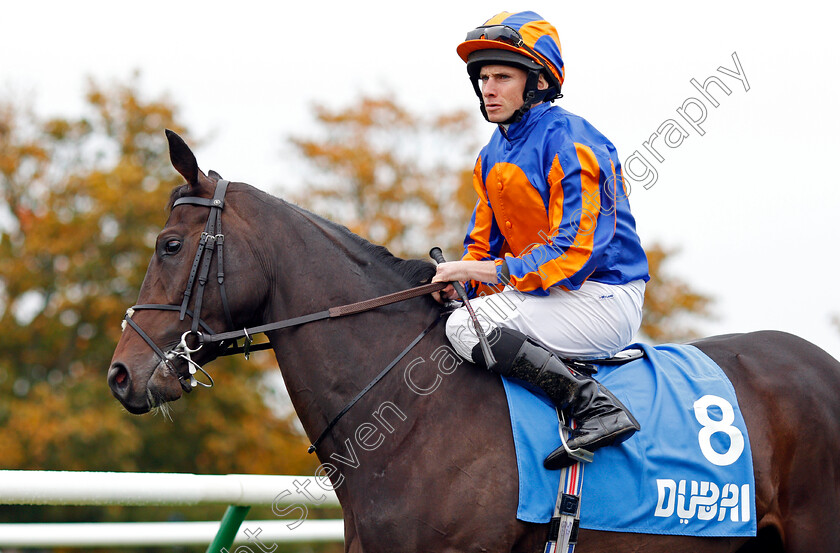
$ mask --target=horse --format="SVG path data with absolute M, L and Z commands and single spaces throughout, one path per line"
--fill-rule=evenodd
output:
M 131 323 L 116 345 L 107 380 L 112 393 L 130 413 L 142 414 L 191 390 L 192 373 L 224 352 L 230 341 L 211 341 L 212 328 L 252 339 L 244 329 L 264 329 L 305 432 L 317 445 L 320 476 L 334 488 L 343 510 L 346 552 L 450 551 L 536 552 L 544 548 L 548 526 L 516 520 L 518 477 L 507 404 L 500 377 L 447 355 L 445 331 L 436 323 L 443 307 L 428 294 L 344 317 L 307 319 L 305 315 L 426 284 L 435 272 L 431 262 L 401 259 L 343 227 L 243 183 L 222 181 L 217 173 L 200 171 L 194 154 L 181 138 L 167 130 L 172 165 L 187 182 L 172 191 L 168 220 L 159 235 L 135 308 L 125 319 Z M 703 338 L 693 344 L 720 366 L 733 384 L 749 431 L 755 473 L 757 537 L 719 538 L 621 533 L 580 529 L 577 549 L 582 553 L 623 551 L 724 553 L 840 551 L 840 401 L 840 364 L 822 349 L 796 336 L 775 330 Z M 225 248 L 209 261 L 198 249 L 208 249 L 207 240 Z M 357 400 L 341 420 L 333 418 L 353 397 Z M 281 328 L 272 321 L 304 321 Z M 379 371 L 390 363 L 395 369 L 387 374 Z

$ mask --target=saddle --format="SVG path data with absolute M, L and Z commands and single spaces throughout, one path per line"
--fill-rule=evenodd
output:
M 596 365 L 604 365 L 615 366 L 620 365 L 643 358 L 645 355 L 644 351 L 640 349 L 629 349 L 619 352 L 614 356 L 609 358 L 591 359 L 584 360 L 578 359 L 560 358 L 567 366 L 576 371 L 591 376 L 597 374 L 598 370 Z

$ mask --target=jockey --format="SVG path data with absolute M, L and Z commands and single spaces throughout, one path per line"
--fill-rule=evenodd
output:
M 594 379 L 571 370 L 558 358 L 592 359 L 612 356 L 629 345 L 640 326 L 648 267 L 626 196 L 618 155 L 612 143 L 584 119 L 550 103 L 560 96 L 565 74 L 558 34 L 554 27 L 534 12 L 500 13 L 469 33 L 456 52 L 464 60 L 484 117 L 497 126 L 489 142 L 479 154 L 472 179 L 478 200 L 467 229 L 462 260 L 439 264 L 434 282 L 464 282 L 497 362 L 494 371 L 539 386 L 560 409 L 568 409 L 578 425 L 568 447 L 589 450 L 624 441 L 640 428 L 636 419 L 614 396 Z M 455 350 L 465 358 L 486 367 L 479 340 L 463 306 L 449 317 L 446 332 Z M 575 463 L 561 447 L 544 460 L 545 468 L 559 468 Z M 438 296 L 453 301 L 457 294 L 450 284 Z

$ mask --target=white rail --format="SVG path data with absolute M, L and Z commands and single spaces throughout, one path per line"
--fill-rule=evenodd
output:
M 206 522 L 114 523 L 52 523 L 0 524 L 0 547 L 117 547 L 140 546 L 148 547 L 178 545 L 206 545 L 211 542 L 219 527 L 219 521 Z M 238 533 L 234 543 L 248 544 L 247 529 L 269 548 L 274 543 L 309 542 L 342 542 L 344 533 L 343 520 L 308 520 L 298 527 L 291 529 L 287 526 L 290 522 L 273 520 L 263 521 L 246 520 Z
M 0 504 L 35 505 L 187 505 L 210 504 L 247 505 L 272 505 L 278 497 L 277 504 L 281 505 L 317 503 L 311 497 L 318 499 L 321 506 L 339 506 L 334 492 L 324 490 L 314 477 L 285 475 L 277 476 L 237 474 L 223 475 L 201 475 L 182 473 L 132 473 L 110 472 L 32 471 L 0 471 Z
M 339 506 L 337 497 L 329 488 L 329 482 L 305 476 L 227 475 L 206 475 L 165 473 L 78 472 L 62 471 L 0 471 L 0 505 L 187 505 L 216 504 L 250 506 L 261 505 Z M 52 546 L 99 547 L 181 545 L 205 545 L 211 542 L 220 526 L 219 522 L 134 522 L 130 523 L 40 523 L 0 524 L 0 547 L 48 547 Z M 343 520 L 312 520 L 278 519 L 243 522 L 234 543 L 247 543 L 246 530 L 265 544 L 288 542 L 343 541 Z

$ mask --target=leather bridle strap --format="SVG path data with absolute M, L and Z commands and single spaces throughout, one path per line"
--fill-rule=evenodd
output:
M 180 205 L 197 205 L 211 208 L 192 266 L 180 309 L 180 320 L 184 320 L 187 309 L 196 279 L 198 283 L 193 311 L 198 315 L 193 320 L 191 330 L 195 333 L 198 329 L 204 290 L 209 277 L 210 266 L 214 250 L 218 250 L 217 275 L 223 307 L 228 325 L 232 326 L 232 320 L 227 300 L 224 284 L 223 249 L 224 241 L 221 224 L 221 216 L 225 201 L 224 199 L 229 182 L 223 179 L 218 181 L 212 199 L 197 197 L 182 197 L 174 202 L 173 209 Z
M 175 305 L 159 304 L 140 304 L 131 307 L 130 311 L 149 310 L 180 311 L 180 307 Z M 204 331 L 210 334 L 214 334 L 213 330 L 202 320 L 199 319 L 199 325 Z M 192 319 L 194 316 L 192 311 L 188 309 L 185 314 Z
M 440 290 L 447 286 L 447 283 L 442 283 L 438 282 L 419 286 L 409 289 L 367 300 L 342 306 L 330 308 L 329 311 L 331 317 L 338 317 L 363 312 L 394 303 L 400 302 Z
M 431 283 L 356 303 L 349 304 L 302 316 L 235 331 L 207 335 L 202 338 L 204 342 L 219 342 L 243 338 L 250 339 L 253 335 L 301 325 L 311 322 L 331 318 L 336 318 L 371 310 L 387 305 L 425 295 L 443 289 L 448 283 Z
M 332 429 L 347 412 L 375 385 L 390 372 L 392 368 L 410 352 L 413 347 L 423 339 L 438 323 L 444 317 L 444 313 L 437 317 L 401 352 L 362 390 L 351 400 L 344 407 L 328 424 L 314 442 L 308 447 L 308 453 L 313 453 Z
M 142 329 L 128 314 L 124 319 L 125 322 L 139 334 L 142 339 L 146 342 L 161 361 L 171 368 L 172 367 L 167 356 Z

